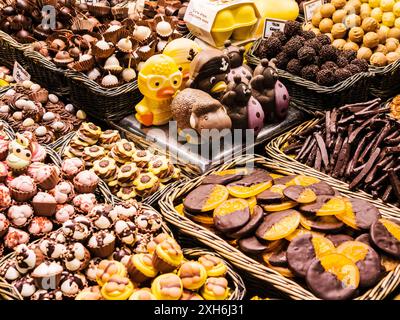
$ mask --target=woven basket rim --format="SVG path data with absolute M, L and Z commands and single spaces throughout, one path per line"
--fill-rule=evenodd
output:
M 277 68 L 278 76 L 292 82 L 293 82 L 297 85 L 322 94 L 331 94 L 339 92 L 346 90 L 350 88 L 358 82 L 363 79 L 371 78 L 374 74 L 371 71 L 358 73 L 350 77 L 345 80 L 334 85 L 329 87 L 320 85 L 315 82 L 301 78 L 300 76 L 294 75 L 284 70 Z M 254 52 L 258 47 L 261 42 L 262 38 L 259 38 L 253 45 L 250 49 L 246 56 L 247 61 L 253 64 L 259 64 L 261 61 L 261 59 L 254 55 Z
M 279 291 L 285 293 L 292 299 L 309 300 L 319 299 L 316 296 L 293 280 L 284 277 L 277 272 L 251 258 L 229 244 L 211 231 L 183 216 L 176 212 L 173 202 L 200 184 L 205 177 L 212 172 L 224 170 L 252 162 L 265 168 L 287 174 L 301 174 L 301 172 L 292 170 L 284 169 L 278 165 L 264 157 L 256 155 L 254 157 L 250 156 L 239 157 L 231 162 L 210 171 L 204 175 L 187 183 L 181 184 L 179 188 L 170 191 L 160 202 L 161 211 L 166 220 L 180 229 L 182 233 L 196 238 L 207 246 L 211 247 L 227 259 L 238 268 L 246 271 L 253 276 L 268 283 L 274 287 Z M 356 298 L 361 300 L 372 299 L 382 299 L 392 292 L 396 286 L 400 284 L 400 265 L 398 265 L 395 270 L 388 273 L 374 288 L 370 289 L 362 295 Z M 383 285 L 390 285 L 387 290 Z M 342 189 L 339 192 L 343 193 L 346 191 Z M 334 186 L 332 186 L 336 189 L 341 189 Z

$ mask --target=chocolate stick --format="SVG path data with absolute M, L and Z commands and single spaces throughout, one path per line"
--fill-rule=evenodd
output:
M 390 182 L 393 188 L 394 193 L 397 199 L 400 200 L 400 180 L 396 174 L 393 169 L 389 169 L 388 172 Z
M 331 112 L 329 111 L 326 112 L 325 121 L 326 136 L 325 139 L 326 143 L 328 146 L 329 147 L 331 143 Z
M 357 137 L 360 132 L 369 125 L 376 119 L 376 116 L 372 118 L 367 120 L 355 130 L 352 133 L 349 138 L 349 143 L 351 144 Z
M 388 174 L 386 173 L 384 174 L 377 180 L 373 183 L 371 185 L 372 188 L 376 188 L 381 185 L 382 185 L 383 182 L 388 178 Z
M 339 176 L 341 168 L 345 165 L 345 161 L 347 154 L 348 149 L 349 151 L 350 146 L 348 142 L 348 137 L 346 137 L 342 145 L 336 164 L 332 173 L 332 176 L 335 178 Z
M 350 184 L 349 187 L 350 189 L 354 189 L 362 180 L 365 176 L 371 169 L 373 165 L 377 159 L 381 151 L 380 147 L 379 149 L 378 147 L 373 153 L 367 162 L 365 167 L 364 168 L 356 177 Z
M 329 159 L 325 143 L 321 135 L 317 133 L 315 133 L 314 136 L 317 142 L 319 149 L 321 152 L 322 160 L 326 169 L 329 170 L 330 162 L 329 164 Z
M 316 171 L 321 171 L 322 157 L 321 151 L 318 147 L 317 151 L 314 165 L 314 169 L 318 170 Z
M 393 155 L 388 155 L 390 156 L 385 157 L 382 161 L 378 162 L 377 167 L 380 168 L 381 168 L 387 165 L 387 163 L 388 163 L 393 159 Z
M 289 145 L 281 150 L 286 154 L 288 154 L 302 147 L 303 145 L 303 143 L 299 142 L 295 143 L 294 143 L 290 145 Z
M 356 150 L 353 157 L 347 166 L 346 175 L 348 178 L 353 172 L 353 170 L 357 162 L 363 148 L 364 148 L 366 140 L 370 137 L 369 136 L 368 134 L 364 136 L 363 136 L 361 140 L 357 146 Z
M 313 166 L 315 162 L 316 153 L 318 148 L 317 144 L 315 143 L 309 155 L 307 160 L 306 161 L 306 165 L 311 166 L 309 167 L 313 167 Z
M 367 184 L 373 181 L 376 173 L 377 172 L 379 168 L 376 164 L 368 174 L 365 180 L 365 184 L 366 182 Z M 386 153 L 384 149 L 383 149 L 380 154 L 377 160 L 378 163 L 382 161 L 386 155 Z
M 303 146 L 297 155 L 295 159 L 300 161 L 301 158 L 307 149 L 312 138 L 312 136 L 309 136 L 304 143 Z
M 376 99 L 370 101 L 357 103 L 352 104 L 348 104 L 343 106 L 338 109 L 341 111 L 351 111 L 352 108 L 356 108 L 369 109 L 378 104 L 382 101 L 381 100 L 380 98 L 376 98 Z
M 382 200 L 386 202 L 387 202 L 390 197 L 393 190 L 393 186 L 392 185 L 388 185 L 384 192 L 384 194 L 382 196 Z
M 343 136 L 341 135 L 339 135 L 336 140 L 336 141 L 333 152 L 331 155 L 331 159 L 330 163 L 333 165 L 335 163 L 338 156 L 339 152 L 342 147 L 343 143 Z
M 389 154 L 398 153 L 400 153 L 400 146 L 395 146 L 397 147 L 387 147 L 386 149 Z

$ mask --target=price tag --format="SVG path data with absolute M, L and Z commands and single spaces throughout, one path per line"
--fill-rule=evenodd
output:
M 267 18 L 265 21 L 264 28 L 264 38 L 271 36 L 274 31 L 284 31 L 285 23 L 287 21 L 278 19 Z
M 13 72 L 13 77 L 16 82 L 22 82 L 26 80 L 30 80 L 31 79 L 31 75 L 16 61 L 15 62 Z
M 324 0 L 312 0 L 304 3 L 303 4 L 304 13 L 305 21 L 308 22 L 312 20 L 313 15 L 315 11 L 316 10 L 324 4 Z

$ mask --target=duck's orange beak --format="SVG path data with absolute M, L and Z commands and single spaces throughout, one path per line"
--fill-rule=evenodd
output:
M 183 74 L 183 82 L 186 82 L 189 78 L 190 74 L 189 71 L 184 73 Z
M 167 87 L 162 89 L 157 92 L 157 97 L 161 99 L 165 99 L 170 98 L 175 94 L 175 90 L 171 87 Z

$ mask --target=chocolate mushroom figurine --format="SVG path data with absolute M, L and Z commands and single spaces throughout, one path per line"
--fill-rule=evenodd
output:
M 252 79 L 250 83 L 252 90 L 252 94 L 258 101 L 261 105 L 266 116 L 269 119 L 283 120 L 287 115 L 290 97 L 286 88 L 282 83 L 277 80 L 278 78 L 277 71 L 274 62 L 274 60 L 262 59 L 260 64 L 255 68 Z

